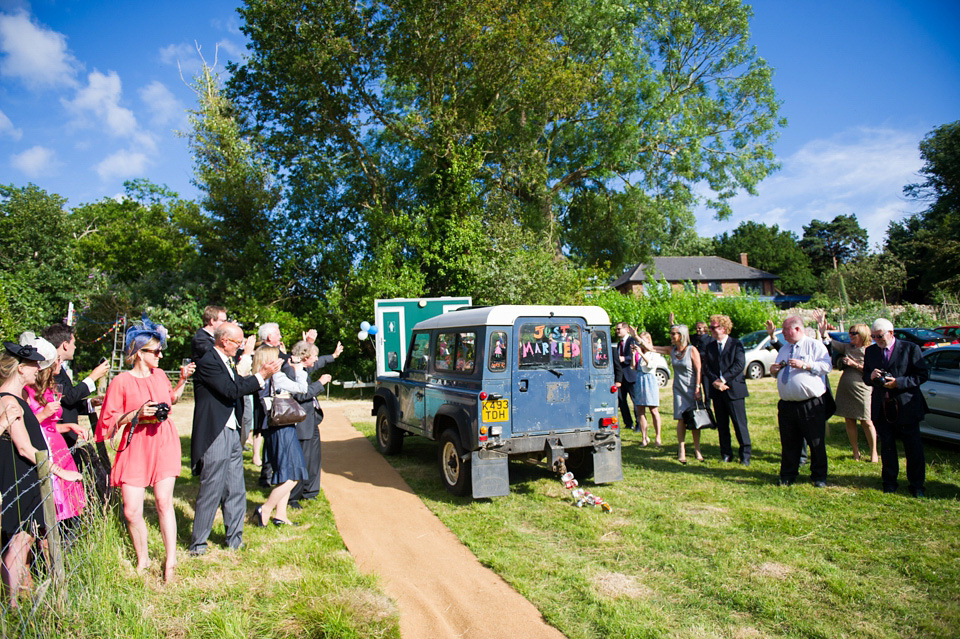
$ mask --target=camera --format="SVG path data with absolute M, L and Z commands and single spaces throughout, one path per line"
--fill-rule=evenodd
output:
M 163 403 L 157 403 L 156 406 L 155 417 L 159 423 L 167 420 L 171 408 L 169 404 Z

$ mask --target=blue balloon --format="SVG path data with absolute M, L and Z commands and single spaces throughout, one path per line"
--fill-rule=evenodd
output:
M 360 325 L 360 329 L 363 331 L 368 331 L 370 327 L 370 323 L 366 321 L 362 321 Z
M 375 325 L 370 325 L 368 329 L 367 330 L 370 335 L 376 335 L 378 332 L 378 327 Z

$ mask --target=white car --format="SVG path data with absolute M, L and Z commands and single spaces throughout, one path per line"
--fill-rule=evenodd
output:
M 920 425 L 920 430 L 923 435 L 960 443 L 960 346 L 951 345 L 925 351 L 924 357 L 929 373 L 929 379 L 920 386 L 929 411 Z
M 748 379 L 758 379 L 768 374 L 771 365 L 775 362 L 778 350 L 774 348 L 766 331 L 757 331 L 745 335 L 740 338 L 745 351 L 745 363 L 744 376 Z M 777 330 L 774 337 L 783 344 L 782 331 Z

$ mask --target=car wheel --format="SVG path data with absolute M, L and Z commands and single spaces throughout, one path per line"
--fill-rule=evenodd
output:
M 470 493 L 471 485 L 471 476 L 470 457 L 466 456 L 456 429 L 451 428 L 444 431 L 440 437 L 439 442 L 438 460 L 442 482 L 449 493 L 459 496 L 465 496 Z
M 381 453 L 385 455 L 393 455 L 397 454 L 401 451 L 403 440 L 403 431 L 394 424 L 390 416 L 390 411 L 386 405 L 381 405 L 377 413 L 376 428 L 376 436 L 378 447 Z
M 763 365 L 759 362 L 754 361 L 749 364 L 746 370 L 746 377 L 750 379 L 761 379 L 764 375 L 764 369 Z
M 669 381 L 669 373 L 663 369 L 656 369 L 655 374 L 659 387 L 666 387 Z
M 565 465 L 568 471 L 572 472 L 577 479 L 581 480 L 592 476 L 594 472 L 594 458 L 592 448 L 578 448 L 565 451 L 568 455 Z

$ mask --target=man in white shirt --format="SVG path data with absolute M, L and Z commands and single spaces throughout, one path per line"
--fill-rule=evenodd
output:
M 778 416 L 781 444 L 780 485 L 792 485 L 799 474 L 801 450 L 805 438 L 810 448 L 810 463 L 811 479 L 815 487 L 825 487 L 828 465 L 825 444 L 825 428 L 827 416 L 824 402 L 827 390 L 824 378 L 831 369 L 831 360 L 826 347 L 819 341 L 806 336 L 803 319 L 795 315 L 784 320 L 782 335 L 787 344 L 779 350 L 775 363 L 770 368 L 771 375 L 776 376 L 779 395 Z

